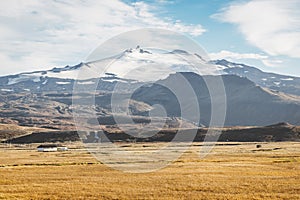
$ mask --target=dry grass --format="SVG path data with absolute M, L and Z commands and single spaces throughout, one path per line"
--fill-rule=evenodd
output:
M 137 174 L 125 173 L 111 169 L 95 160 L 92 156 L 82 149 L 73 149 L 67 152 L 40 153 L 35 151 L 34 146 L 8 148 L 4 146 L 0 149 L 0 199 L 299 199 L 300 187 L 300 143 L 285 143 L 264 143 L 260 149 L 256 148 L 254 143 L 245 143 L 238 145 L 224 145 L 216 146 L 211 154 L 204 159 L 200 159 L 197 153 L 199 146 L 195 143 L 182 157 L 166 168 L 152 173 Z M 125 148 L 142 147 L 142 144 L 136 144 Z M 157 143 L 148 145 L 162 145 Z

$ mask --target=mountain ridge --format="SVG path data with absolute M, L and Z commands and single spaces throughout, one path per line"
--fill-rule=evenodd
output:
M 259 86 L 269 88 L 269 89 L 295 95 L 300 95 L 300 78 L 295 76 L 290 76 L 267 72 L 265 72 L 253 66 L 251 66 L 241 63 L 236 63 L 225 60 L 226 59 L 205 61 L 201 56 L 195 53 L 190 53 L 184 50 L 176 49 L 172 51 L 164 53 L 153 53 L 149 50 L 145 50 L 138 46 L 137 48 L 125 50 L 117 56 L 109 58 L 107 59 L 119 59 L 118 56 L 122 58 L 120 62 L 121 66 L 131 65 L 130 63 L 133 59 L 136 67 L 144 65 L 148 63 L 149 65 L 162 63 L 169 58 L 172 60 L 163 64 L 169 65 L 170 71 L 174 70 L 180 72 L 185 72 L 190 70 L 190 65 L 182 60 L 181 58 L 164 56 L 168 55 L 184 54 L 199 60 L 199 62 L 208 63 L 218 70 L 216 75 L 230 74 L 247 78 Z M 107 71 L 108 72 L 101 74 L 97 72 L 97 68 L 102 69 L 101 63 L 104 59 L 97 61 L 84 63 L 82 62 L 73 66 L 68 65 L 60 68 L 56 67 L 48 70 L 41 70 L 30 72 L 25 72 L 17 74 L 4 76 L 0 77 L 0 84 L 1 90 L 5 92 L 14 91 L 14 87 L 18 87 L 18 83 L 22 85 L 20 87 L 26 88 L 23 83 L 27 81 L 26 85 L 33 84 L 37 91 L 45 85 L 48 80 L 58 88 L 62 89 L 61 84 L 65 82 L 65 87 L 68 82 L 73 82 L 76 80 L 88 83 L 99 78 L 103 81 L 118 82 L 125 82 L 129 80 L 130 83 L 134 80 L 140 82 L 148 82 L 143 80 L 137 80 L 131 77 L 132 78 L 123 77 L 116 73 Z M 78 73 L 82 74 L 86 74 L 86 77 L 78 77 Z M 155 57 L 146 57 L 150 54 Z M 202 75 L 212 75 L 210 74 L 205 74 L 205 70 Z M 113 76 L 107 76 L 107 74 L 112 74 Z M 58 84 L 56 84 L 54 80 L 57 80 Z M 145 58 L 144 54 L 148 54 Z

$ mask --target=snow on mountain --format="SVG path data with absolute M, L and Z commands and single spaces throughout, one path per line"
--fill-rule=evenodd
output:
M 262 87 L 270 88 L 270 89 L 296 95 L 300 95 L 300 79 L 299 77 L 295 77 L 272 73 L 262 71 L 255 67 L 250 66 L 243 64 L 230 62 L 226 60 L 222 59 L 224 60 L 218 60 L 210 61 L 210 63 L 224 68 L 222 70 L 224 74 L 227 74 L 236 75 L 241 77 L 245 77 Z
M 165 52 L 154 49 L 142 49 L 138 46 L 137 48 L 133 49 L 129 49 L 119 56 L 114 58 L 110 61 L 106 60 L 102 60 L 93 62 L 86 64 L 91 67 L 89 68 L 94 70 L 108 72 L 116 75 L 117 77 L 136 80 L 144 82 L 151 81 L 155 81 L 161 79 L 166 78 L 169 74 L 179 72 L 192 72 L 205 75 L 210 74 L 217 74 L 218 70 L 215 69 L 215 67 L 207 67 L 207 62 L 204 61 L 199 55 L 195 54 L 189 53 L 183 50 L 176 50 L 169 52 Z
M 71 83 L 70 80 L 77 80 L 78 85 L 93 85 L 96 81 L 91 79 L 98 79 L 105 83 L 112 83 L 119 82 L 132 84 L 139 82 L 151 82 L 166 78 L 170 74 L 178 72 L 193 72 L 202 75 L 220 75 L 224 74 L 235 75 L 247 78 L 262 87 L 266 87 L 275 90 L 291 94 L 300 95 L 300 78 L 272 73 L 264 72 L 254 67 L 239 63 L 230 62 L 226 60 L 221 60 L 205 61 L 200 55 L 178 49 L 171 51 L 166 51 L 148 48 L 142 48 L 138 46 L 137 47 L 128 49 L 115 56 L 108 58 L 80 64 L 73 66 L 68 66 L 61 68 L 54 68 L 50 70 L 25 73 L 4 77 L 0 77 L 0 85 L 5 85 L 4 89 L 12 89 L 16 84 L 21 85 L 26 82 L 26 85 L 35 84 L 39 87 L 45 87 L 49 84 L 64 85 L 69 85 L 60 83 L 65 82 Z M 58 80 L 49 81 L 50 78 Z
M 193 72 L 204 75 L 211 74 L 217 74 L 220 68 L 207 67 L 207 63 L 198 55 L 189 53 L 183 50 L 176 50 L 169 52 L 164 52 L 151 49 L 143 49 L 139 47 L 128 49 L 120 54 L 110 58 L 98 60 L 86 63 L 81 63 L 75 66 L 67 66 L 63 68 L 54 68 L 50 70 L 33 72 L 27 73 L 23 73 L 10 77 L 7 84 L 12 85 L 24 81 L 30 80 L 34 82 L 38 82 L 48 77 L 63 79 L 85 80 L 102 77 L 107 81 L 120 81 L 116 77 L 124 79 L 131 79 L 145 82 L 146 81 L 153 81 L 167 77 L 170 73 L 181 72 Z M 197 65 L 197 67 L 193 66 Z

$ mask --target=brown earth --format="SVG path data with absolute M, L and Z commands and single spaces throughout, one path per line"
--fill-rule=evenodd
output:
M 177 141 L 185 141 L 185 135 L 197 133 L 194 141 L 203 141 L 207 134 L 206 140 L 213 141 L 217 134 L 222 133 L 217 141 L 224 142 L 228 141 L 235 142 L 265 142 L 294 141 L 300 141 L 300 127 L 291 125 L 286 123 L 280 123 L 274 125 L 263 127 L 239 127 L 215 128 L 210 135 L 207 135 L 208 128 L 192 129 L 181 129 L 183 137 L 177 138 Z M 106 136 L 110 141 L 117 142 L 168 142 L 174 139 L 178 129 L 165 129 L 158 132 L 154 130 L 143 133 L 137 138 L 123 132 L 115 128 L 105 128 L 105 131 L 93 132 L 89 133 L 80 131 L 79 134 L 82 138 L 89 138 L 84 142 L 95 142 L 94 138 L 101 138 L 99 141 L 105 142 Z M 20 128 L 18 131 L 12 130 L 15 137 L 5 141 L 11 143 L 32 143 L 55 142 L 76 141 L 80 141 L 77 131 L 37 131 L 31 134 L 24 135 Z M 8 130 L 1 130 L 7 133 L 10 131 Z

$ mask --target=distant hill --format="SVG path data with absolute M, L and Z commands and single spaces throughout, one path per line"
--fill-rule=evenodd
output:
M 290 141 L 300 141 L 300 127 L 291 125 L 286 123 L 280 123 L 272 125 L 263 127 L 231 127 L 216 129 L 214 130 L 222 131 L 218 141 L 221 142 L 267 142 Z M 85 134 L 89 139 L 92 134 L 94 138 L 104 138 L 103 135 L 104 134 L 113 142 L 121 142 L 119 141 L 128 142 L 132 141 L 139 142 L 168 142 L 172 140 L 175 136 L 178 130 L 179 129 L 164 129 L 158 132 L 154 130 L 143 134 L 148 135 L 153 135 L 150 137 L 142 137 L 136 138 L 125 133 L 121 131 L 107 130 L 103 132 L 94 133 L 81 132 L 80 135 Z M 27 135 L 18 137 L 5 141 L 11 143 L 43 143 L 56 142 L 79 141 L 79 137 L 76 131 L 55 131 L 53 132 L 37 132 Z M 184 133 L 188 134 L 197 130 L 197 134 L 194 140 L 199 142 L 203 141 L 205 136 L 208 129 L 206 128 L 202 128 L 198 129 L 180 129 Z M 104 139 L 101 141 L 91 139 L 83 142 L 105 142 Z M 210 139 L 208 136 L 208 142 Z

